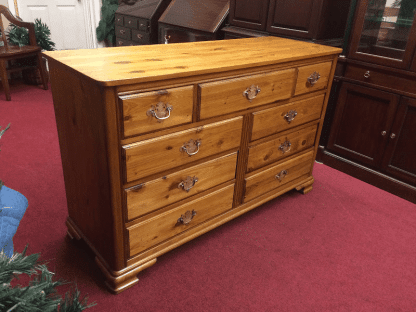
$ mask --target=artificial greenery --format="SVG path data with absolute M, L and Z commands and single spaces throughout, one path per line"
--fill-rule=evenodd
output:
M 50 272 L 45 264 L 40 264 L 38 261 L 40 254 L 25 255 L 28 247 L 27 245 L 21 253 L 14 253 L 12 257 L 8 258 L 2 250 L 0 253 L 0 311 L 27 312 L 79 312 L 97 304 L 87 304 L 88 297 L 80 298 L 80 293 L 77 288 L 66 293 L 64 299 L 58 294 L 55 288 L 59 286 L 68 283 L 62 280 L 53 281 L 53 277 L 54 273 Z M 33 277 L 29 282 L 28 286 L 23 287 L 19 285 L 13 287 L 14 281 L 20 274 L 25 274 Z
M 115 45 L 116 38 L 115 33 L 115 13 L 119 5 L 118 0 L 103 0 L 101 10 L 101 19 L 97 28 L 96 27 L 97 41 L 108 41 L 111 45 Z
M 42 23 L 41 19 L 35 19 L 34 25 L 36 41 L 38 46 L 39 46 L 44 50 L 50 51 L 54 50 L 55 46 L 50 37 L 51 33 L 49 27 L 44 23 Z M 27 28 L 17 26 L 13 24 L 10 24 L 9 28 L 6 34 L 8 38 L 8 42 L 13 45 L 17 45 L 22 46 L 30 44 L 28 30 Z

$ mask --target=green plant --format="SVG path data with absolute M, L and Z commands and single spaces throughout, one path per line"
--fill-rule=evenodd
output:
M 115 35 L 115 13 L 119 5 L 118 0 L 103 0 L 101 11 L 101 19 L 98 26 L 96 30 L 97 38 L 98 41 L 103 41 L 107 40 L 111 45 L 115 45 L 116 36 Z
M 8 258 L 2 250 L 0 253 L 0 311 L 6 311 L 21 312 L 25 311 L 42 312 L 78 312 L 97 304 L 87 304 L 88 297 L 80 298 L 80 293 L 77 288 L 66 293 L 64 299 L 58 294 L 55 288 L 59 286 L 68 283 L 62 280 L 53 281 L 53 277 L 54 273 L 50 272 L 45 264 L 40 264 L 38 261 L 40 254 L 25 255 L 28 246 L 26 246 L 22 253 L 14 253 L 12 257 Z M 21 274 L 25 274 L 33 277 L 29 282 L 29 286 L 23 287 L 20 285 L 12 286 L 13 280 Z
M 41 19 L 35 19 L 34 27 L 35 31 L 35 35 L 37 44 L 39 46 L 44 50 L 50 51 L 54 50 L 55 44 L 56 43 L 52 42 L 50 37 L 51 33 L 49 27 L 44 23 L 42 23 Z M 8 42 L 12 45 L 18 45 L 20 46 L 29 45 L 29 37 L 28 30 L 23 27 L 19 27 L 11 23 L 7 32 L 5 33 L 8 38 Z

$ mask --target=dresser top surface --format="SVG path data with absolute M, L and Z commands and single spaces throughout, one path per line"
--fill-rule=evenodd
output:
M 241 69 L 246 69 L 261 66 L 339 54 L 342 50 L 338 48 L 294 40 L 274 37 L 252 38 L 184 43 L 123 47 L 54 51 L 43 52 L 44 56 L 51 60 L 54 60 L 92 79 L 105 86 L 116 86 L 169 79 Z

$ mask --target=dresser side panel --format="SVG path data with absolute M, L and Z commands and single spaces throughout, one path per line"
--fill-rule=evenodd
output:
M 107 158 L 107 146 L 105 103 L 103 90 L 90 79 L 84 79 L 70 71 L 57 62 L 49 61 L 51 84 L 62 162 L 69 216 L 80 232 L 81 236 L 111 267 L 115 266 L 117 255 L 115 251 L 114 236 L 113 232 L 114 224 L 112 213 L 111 191 L 109 165 Z

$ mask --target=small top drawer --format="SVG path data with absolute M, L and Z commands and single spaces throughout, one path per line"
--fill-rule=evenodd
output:
M 124 17 L 122 15 L 116 14 L 115 17 L 115 25 L 124 26 Z
M 239 147 L 241 139 L 242 121 L 242 117 L 235 118 L 226 120 L 201 126 L 132 144 L 123 146 L 124 151 L 126 171 L 125 180 L 128 182 L 183 165 L 202 159 L 206 157 Z
M 296 85 L 295 95 L 302 94 L 326 88 L 327 87 L 331 69 L 332 65 L 332 62 L 324 62 L 326 63 L 321 63 L 299 67 L 298 70 L 298 75 Z
M 233 112 L 247 109 L 264 104 L 271 103 L 275 101 L 290 98 L 294 86 L 296 70 L 294 69 L 284 70 L 238 78 L 206 83 L 199 85 L 200 97 L 200 119 L 204 119 Z
M 325 95 L 320 95 L 318 96 L 280 106 L 268 109 L 253 113 L 254 116 L 253 121 L 253 127 L 251 140 L 253 141 L 266 136 L 292 128 L 316 119 L 319 119 L 321 115 Z
M 124 136 L 126 137 L 179 125 L 192 122 L 193 98 L 193 86 L 182 87 L 169 89 L 124 96 L 119 96 L 123 112 L 123 116 Z

